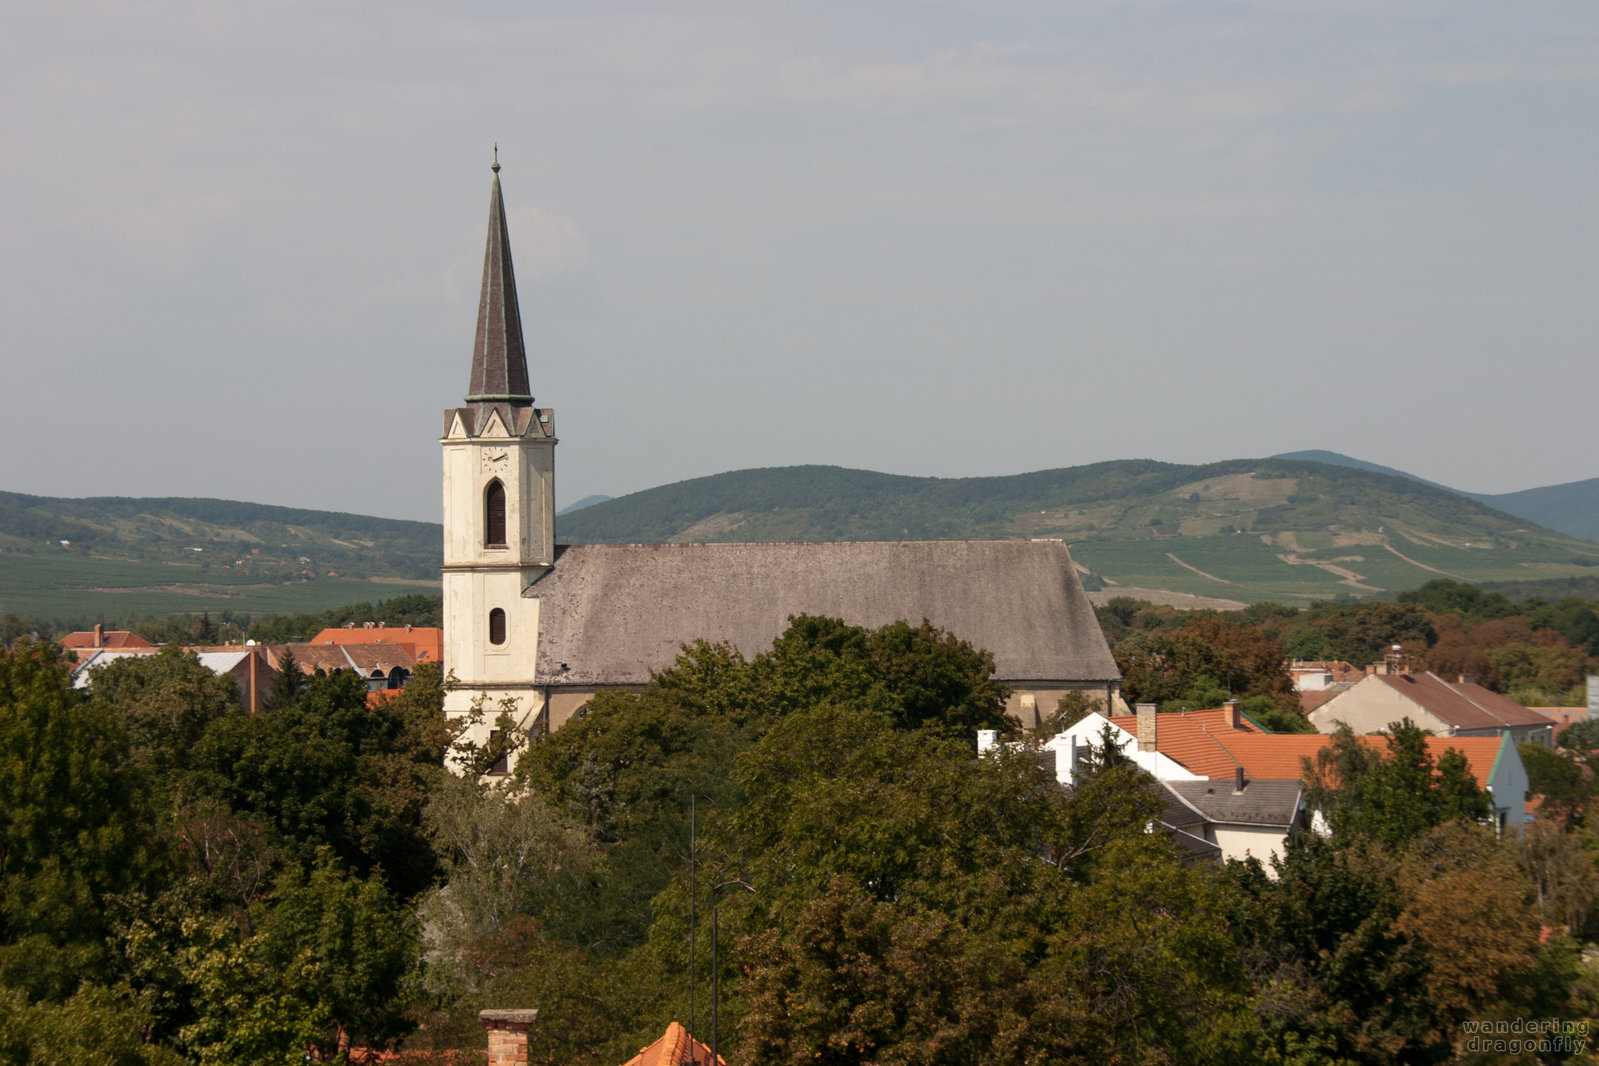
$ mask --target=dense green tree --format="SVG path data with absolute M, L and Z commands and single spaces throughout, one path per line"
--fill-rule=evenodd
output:
M 296 703 L 306 686 L 306 679 L 291 649 L 284 649 L 278 661 L 268 697 L 264 704 L 264 709 L 269 710 L 290 706 Z
M 216 643 L 219 638 L 217 626 L 212 620 L 207 609 L 197 624 L 194 631 L 194 643 L 198 645 L 211 645 Z
M 213 722 L 191 754 L 199 793 L 224 802 L 235 813 L 261 820 L 287 855 L 306 865 L 320 845 L 331 846 L 342 862 L 368 875 L 380 865 L 395 892 L 408 897 L 431 884 L 437 864 L 421 820 L 427 783 L 437 771 L 437 733 L 426 736 L 426 720 L 418 721 L 411 704 L 370 703 L 364 681 L 351 671 L 312 677 L 297 702 L 255 715 L 231 714 Z
M 170 645 L 153 656 L 128 656 L 91 669 L 90 690 L 95 704 L 125 725 L 135 758 L 148 769 L 164 772 L 185 766 L 188 754 L 212 721 L 239 707 L 239 688 L 232 677 L 217 675 L 201 664 L 195 655 Z
M 299 1063 L 310 1049 L 328 1057 L 352 1044 L 380 1047 L 395 1040 L 407 1027 L 402 1014 L 402 983 L 418 961 L 418 931 L 414 917 L 375 879 L 341 874 L 330 851 L 322 850 L 306 874 L 291 866 L 275 887 L 271 906 L 263 907 L 251 934 L 242 937 L 234 924 L 223 919 L 198 930 L 189 948 L 189 975 L 196 989 L 197 1018 L 180 1033 L 179 1041 L 203 1063 Z
M 1432 580 L 1413 590 L 1401 593 L 1397 599 L 1400 604 L 1415 604 L 1437 614 L 1453 613 L 1473 622 L 1487 621 L 1516 613 L 1516 606 L 1500 593 L 1485 592 L 1476 586 L 1444 578 Z
M 1583 763 L 1570 752 L 1558 751 L 1538 743 L 1522 743 L 1518 750 L 1528 775 L 1530 793 L 1543 797 L 1543 811 L 1551 816 L 1575 821 L 1579 820 L 1599 785 Z
M 789 715 L 739 761 L 750 798 L 719 831 L 713 876 L 739 868 L 756 889 L 738 908 L 747 936 L 741 947 L 744 1055 L 754 1062 L 1101 1062 L 1115 1053 L 1176 1061 L 1220 1061 L 1250 1053 L 1258 1026 L 1245 1009 L 1246 982 L 1218 900 L 1228 890 L 1207 870 L 1187 870 L 1163 835 L 1146 832 L 1161 807 L 1146 776 L 1108 748 L 1087 763 L 1070 794 L 1055 787 L 1026 749 L 970 760 L 964 748 L 929 731 L 897 731 L 877 712 L 822 707 Z
M 1536 642 L 1515 641 L 1487 650 L 1486 654 L 1497 670 L 1499 687 L 1520 702 L 1545 706 L 1560 706 L 1585 695 L 1585 678 L 1594 667 L 1594 661 L 1582 650 L 1570 647 L 1564 639 L 1550 630 L 1544 640 Z
M 1437 642 L 1437 630 L 1428 611 L 1417 604 L 1396 604 L 1383 601 L 1375 601 L 1356 609 L 1352 614 L 1331 616 L 1321 627 L 1332 648 L 1334 657 L 1359 665 L 1382 661 L 1394 644 L 1400 645 L 1406 655 L 1416 656 Z
M 75 693 L 57 647 L 23 641 L 0 655 L 0 983 L 25 988 L 34 996 L 68 995 L 101 952 L 106 925 L 103 902 L 107 895 L 129 889 L 156 865 L 152 857 L 153 816 L 142 782 L 130 763 L 127 736 L 112 714 Z
M 588 890 L 600 856 L 597 845 L 583 828 L 536 793 L 511 794 L 508 788 L 452 776 L 439 780 L 427 808 L 427 824 L 442 862 L 446 885 L 430 895 L 423 909 L 430 927 L 434 953 L 448 977 L 475 989 L 491 975 L 475 972 L 472 959 L 487 944 L 520 922 L 553 920 L 560 929 L 582 920 L 574 913 L 588 906 L 592 898 Z
M 1029 1002 L 1025 965 L 998 945 L 923 905 L 883 901 L 854 880 L 840 875 L 804 907 L 791 937 L 769 930 L 744 945 L 751 1001 L 741 1024 L 746 1060 L 755 1064 L 950 1063 L 1023 1061 Z
M 1191 618 L 1176 632 L 1136 633 L 1116 645 L 1113 651 L 1123 676 L 1123 693 L 1130 702 L 1153 702 L 1168 710 L 1213 707 L 1232 697 L 1264 697 L 1287 714 L 1299 714 L 1299 702 L 1285 664 L 1287 654 L 1281 643 L 1243 622 L 1215 615 L 1201 615 Z
M 142 1039 L 146 1018 L 137 1009 L 104 987 L 86 984 L 63 1003 L 30 1003 L 21 990 L 0 987 L 0 1061 L 21 1066 L 178 1066 L 183 1060 L 169 1049 L 147 1043 Z
M 769 650 L 748 661 L 731 647 L 696 642 L 642 694 L 601 694 L 590 703 L 588 713 L 530 748 L 518 762 L 517 775 L 591 829 L 606 850 L 605 867 L 593 890 L 600 905 L 592 910 L 589 929 L 573 932 L 584 942 L 620 946 L 640 943 L 654 918 L 650 902 L 688 857 L 691 797 L 702 812 L 736 807 L 746 795 L 734 761 L 777 723 L 801 709 L 845 703 L 870 710 L 882 730 L 927 728 L 971 752 L 977 728 L 1010 727 L 1003 711 L 1006 690 L 992 680 L 992 657 L 927 624 L 895 623 L 872 631 L 833 619 L 798 616 Z
M 1407 1063 L 1440 1061 L 1452 1052 L 1452 1033 L 1444 1032 L 1431 1003 L 1415 993 L 1426 973 L 1423 952 L 1393 928 L 1406 903 L 1395 879 L 1395 864 L 1389 852 L 1365 842 L 1337 842 L 1310 833 L 1294 839 L 1277 865 L 1275 880 L 1241 866 L 1233 871 L 1247 882 L 1251 897 L 1237 923 L 1246 943 L 1245 956 L 1253 970 L 1256 1008 L 1270 1018 L 1270 1039 L 1283 1061 L 1310 1066 L 1314 1063 Z
M 1599 846 L 1592 835 L 1556 820 L 1540 818 L 1525 827 L 1518 844 L 1522 861 L 1532 881 L 1545 926 L 1566 926 L 1573 935 L 1586 937 L 1599 910 Z
M 1583 649 L 1590 655 L 1599 657 L 1599 610 L 1593 602 L 1569 597 L 1553 603 L 1537 600 L 1529 600 L 1522 612 L 1534 629 L 1547 629 L 1560 633 L 1572 646 Z
M 1386 753 L 1370 749 L 1344 725 L 1318 754 L 1307 781 L 1306 805 L 1326 811 L 1335 834 L 1358 835 L 1389 845 L 1400 845 L 1434 827 L 1455 819 L 1477 822 L 1486 820 L 1490 812 L 1488 797 L 1477 784 L 1463 755 L 1451 748 L 1435 760 L 1425 743 L 1428 734 L 1406 718 L 1383 734 L 1387 739 Z
M 21 617 L 11 611 L 0 616 L 0 649 L 8 648 L 23 637 L 36 641 L 43 639 L 48 640 L 60 628 L 33 616 Z

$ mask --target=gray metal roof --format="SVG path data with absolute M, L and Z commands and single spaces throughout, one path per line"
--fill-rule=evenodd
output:
M 997 679 L 1008 682 L 1103 682 L 1120 676 L 1064 542 L 1009 541 L 859 542 L 567 546 L 559 549 L 553 569 L 525 593 L 540 600 L 540 636 L 535 679 L 541 684 L 642 684 L 673 663 L 682 645 L 697 638 L 728 642 L 750 657 L 766 649 L 787 627 L 789 616 L 803 614 L 839 617 L 852 624 L 875 628 L 902 619 L 917 625 L 924 619 L 994 654 Z
M 1222 779 L 1205 781 L 1162 781 L 1165 787 L 1211 823 L 1289 827 L 1299 809 L 1302 786 L 1298 780 L 1248 780 L 1242 793 L 1235 791 L 1233 780 Z

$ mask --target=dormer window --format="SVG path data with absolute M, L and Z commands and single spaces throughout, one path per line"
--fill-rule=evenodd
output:
M 484 510 L 485 514 L 485 547 L 505 547 L 507 543 L 506 536 L 506 495 L 504 485 L 496 478 L 490 482 L 485 492 Z

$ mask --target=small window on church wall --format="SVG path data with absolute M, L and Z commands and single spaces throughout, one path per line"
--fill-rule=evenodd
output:
M 503 484 L 495 479 L 488 485 L 485 495 L 485 545 L 491 547 L 504 547 L 506 543 L 506 496 Z
M 489 613 L 489 641 L 495 645 L 503 645 L 506 640 L 506 616 L 504 610 L 496 608 Z

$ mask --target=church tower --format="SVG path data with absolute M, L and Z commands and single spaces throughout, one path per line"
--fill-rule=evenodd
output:
M 442 570 L 445 662 L 459 684 L 446 698 L 446 712 L 454 717 L 481 705 L 486 720 L 470 739 L 483 744 L 500 710 L 508 708 L 524 730 L 543 703 L 534 687 L 540 601 L 523 593 L 554 565 L 555 549 L 553 411 L 534 408 L 496 154 L 483 275 L 466 406 L 446 410 L 443 449 L 444 562 Z

